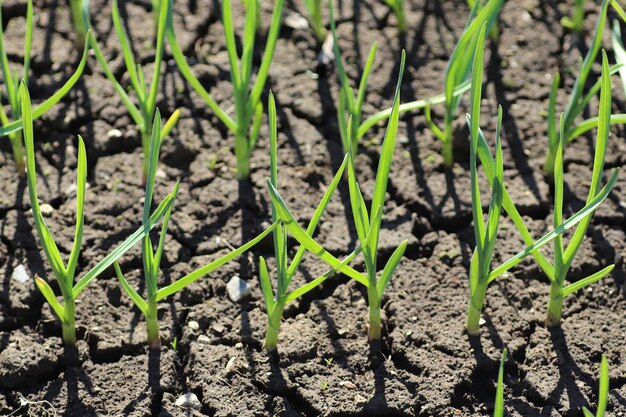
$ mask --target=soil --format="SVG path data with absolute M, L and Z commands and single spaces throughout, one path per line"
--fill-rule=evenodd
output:
M 502 348 L 509 348 L 504 377 L 506 411 L 509 416 L 580 417 L 582 405 L 596 409 L 600 358 L 606 353 L 610 369 L 609 416 L 626 416 L 626 319 L 626 271 L 624 266 L 626 211 L 626 181 L 623 174 L 609 199 L 599 208 L 568 279 L 572 282 L 614 262 L 616 267 L 608 277 L 566 300 L 561 329 L 544 328 L 549 285 L 538 266 L 529 259 L 489 287 L 480 338 L 467 337 L 464 327 L 468 293 L 468 270 L 473 238 L 465 129 L 459 116 L 457 161 L 450 172 L 443 167 L 439 144 L 420 113 L 403 115 L 389 187 L 381 243 L 381 260 L 385 260 L 404 238 L 410 244 L 384 298 L 385 332 L 382 343 L 370 344 L 366 337 L 367 307 L 364 288 L 344 276 L 335 277 L 286 308 L 278 355 L 268 355 L 262 348 L 266 320 L 258 278 L 258 255 L 271 258 L 272 245 L 269 238 L 246 255 L 164 301 L 158 310 L 164 348 L 157 353 L 146 350 L 144 319 L 120 288 L 112 270 L 100 276 L 82 293 L 77 309 L 78 349 L 62 349 L 59 324 L 32 281 L 20 282 L 12 276 L 21 264 L 29 275 L 52 276 L 34 231 L 25 181 L 16 177 L 7 140 L 0 143 L 0 285 L 0 414 L 17 416 L 485 416 L 493 414 L 496 377 Z M 231 137 L 198 96 L 185 83 L 168 54 L 158 104 L 164 116 L 181 107 L 182 119 L 163 145 L 157 189 L 161 199 L 180 178 L 181 187 L 167 238 L 161 286 L 208 262 L 259 233 L 271 219 L 265 183 L 269 163 L 266 121 L 252 157 L 250 182 L 235 180 Z M 40 198 L 53 208 L 46 220 L 64 255 L 69 253 L 74 233 L 76 133 L 83 135 L 88 147 L 89 175 L 80 271 L 86 271 L 137 228 L 142 207 L 141 146 L 133 122 L 93 60 L 74 90 L 36 125 Z M 497 104 L 503 105 L 505 172 L 508 189 L 535 237 L 551 228 L 552 185 L 541 169 L 546 148 L 545 113 L 553 73 L 560 70 L 565 87 L 558 101 L 564 107 L 577 63 L 590 40 L 573 36 L 558 23 L 572 2 L 522 0 L 506 3 L 501 13 L 501 38 L 487 47 L 483 124 L 489 140 L 493 137 Z M 308 221 L 342 159 L 336 116 L 337 82 L 332 68 L 317 64 L 318 44 L 310 31 L 283 25 L 267 87 L 276 94 L 279 121 L 280 191 L 298 220 Z M 354 3 L 338 2 L 338 33 L 349 76 L 356 82 L 372 42 L 379 42 L 376 63 L 369 82 L 364 115 L 390 106 L 402 47 L 407 50 L 407 69 L 402 86 L 402 102 L 440 94 L 447 61 L 468 13 L 465 1 L 406 1 L 408 33 L 399 37 L 393 16 L 383 2 L 366 0 Z M 218 4 L 207 0 L 179 0 L 174 11 L 179 40 L 196 73 L 223 109 L 233 104 Z M 37 0 L 30 90 L 35 104 L 46 98 L 68 77 L 80 58 L 65 1 Z M 566 147 L 566 214 L 570 214 L 583 206 L 591 173 L 594 136 L 586 135 Z M 347 189 L 343 184 L 325 213 L 316 239 L 338 257 L 355 246 Z M 150 69 L 153 28 L 148 0 L 119 2 L 146 74 Z M 125 82 L 123 61 L 111 23 L 109 1 L 91 1 L 95 31 L 117 75 Z M 26 0 L 5 0 L 2 5 L 5 42 L 13 66 L 20 67 Z M 381 123 L 364 137 L 356 163 L 365 198 L 371 197 L 379 147 L 385 128 Z M 513 226 L 504 220 L 494 262 L 501 262 L 524 248 Z M 609 144 L 606 168 L 622 166 L 626 155 L 625 128 L 614 127 Z M 143 291 L 141 253 L 137 246 L 120 260 L 130 282 Z M 253 291 L 241 304 L 229 301 L 225 285 L 234 274 L 249 280 Z M 323 272 L 324 266 L 307 256 L 292 285 L 302 284 Z M 188 392 L 196 395 L 202 406 L 196 410 L 175 405 L 176 399 Z M 626 103 L 620 82 L 614 80 L 614 110 L 622 112 Z M 587 2 L 586 34 L 593 30 L 597 5 Z M 305 13 L 302 1 L 287 2 L 286 14 Z M 268 22 L 272 2 L 263 2 L 262 21 Z M 236 24 L 242 24 L 242 10 L 237 4 Z M 441 121 L 442 109 L 433 108 L 433 118 Z

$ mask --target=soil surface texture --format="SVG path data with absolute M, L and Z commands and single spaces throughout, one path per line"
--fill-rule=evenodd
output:
M 601 355 L 606 353 L 610 370 L 609 417 L 626 417 L 626 266 L 626 175 L 622 175 L 609 199 L 598 209 L 567 280 L 576 281 L 614 262 L 612 274 L 566 300 L 561 329 L 544 327 L 549 288 L 548 280 L 533 260 L 528 259 L 489 286 L 480 337 L 468 337 L 464 329 L 468 297 L 468 271 L 473 245 L 467 132 L 463 116 L 469 103 L 466 95 L 459 112 L 455 164 L 449 172 L 443 165 L 440 143 L 430 130 L 422 113 L 403 114 L 384 213 L 380 249 L 380 265 L 405 238 L 409 246 L 383 298 L 384 334 L 381 344 L 368 343 L 366 290 L 343 275 L 334 277 L 286 308 L 277 355 L 268 355 L 263 348 L 266 317 L 258 276 L 259 255 L 272 259 L 273 246 L 269 238 L 247 254 L 160 303 L 159 314 L 163 347 L 159 353 L 147 350 L 144 318 L 120 288 L 112 268 L 89 285 L 77 303 L 78 344 L 75 351 L 62 348 L 60 325 L 32 280 L 34 273 L 52 279 L 52 274 L 35 232 L 25 180 L 17 178 L 8 140 L 0 141 L 0 416 L 224 416 L 340 417 L 373 416 L 488 416 L 493 414 L 497 373 L 503 347 L 510 349 L 504 373 L 506 414 L 515 417 L 578 417 L 583 406 L 596 410 Z M 251 162 L 251 181 L 237 181 L 234 174 L 233 138 L 181 76 L 168 50 L 157 104 L 165 118 L 180 107 L 182 118 L 164 143 L 157 183 L 157 202 L 181 179 L 181 187 L 170 223 L 160 285 L 164 285 L 251 239 L 272 221 L 265 181 L 269 174 L 269 149 L 266 117 Z M 142 153 L 138 130 L 93 57 L 77 86 L 35 125 L 40 200 L 48 205 L 45 218 L 63 254 L 69 254 L 74 234 L 77 133 L 86 139 L 89 169 L 84 236 L 78 276 L 88 270 L 140 225 L 143 196 L 141 180 Z M 542 170 L 546 147 L 546 107 L 554 73 L 563 74 L 558 109 L 564 109 L 581 57 L 589 47 L 599 5 L 588 1 L 584 37 L 574 36 L 558 23 L 571 9 L 572 1 L 519 0 L 506 2 L 500 16 L 500 39 L 486 43 L 482 126 L 492 144 L 498 105 L 503 107 L 504 172 L 507 188 L 536 238 L 552 227 L 553 186 Z M 306 14 L 303 0 L 288 1 L 267 88 L 276 94 L 279 129 L 279 191 L 298 220 L 307 222 L 343 159 L 336 115 L 338 88 L 334 67 L 318 62 L 319 43 L 301 20 Z M 405 0 L 408 33 L 400 35 L 387 5 L 379 0 L 336 1 L 339 42 L 350 78 L 356 86 L 372 43 L 379 45 L 365 100 L 364 117 L 391 105 L 402 48 L 407 50 L 407 67 L 401 90 L 402 103 L 441 94 L 447 61 L 469 15 L 466 1 Z M 192 69 L 223 109 L 232 109 L 233 102 L 219 1 L 177 0 L 174 8 L 176 33 Z M 66 1 L 37 0 L 30 90 L 34 104 L 43 101 L 69 77 L 80 59 Z M 595 131 L 565 147 L 565 215 L 570 215 L 583 206 L 591 176 Z M 345 180 L 323 216 L 316 239 L 338 257 L 350 253 L 357 243 Z M 121 13 L 146 74 L 152 72 L 154 27 L 149 0 L 120 1 Z M 93 28 L 117 77 L 129 85 L 107 0 L 91 0 Z M 357 173 L 365 198 L 371 198 L 385 125 L 375 125 L 358 146 Z M 2 5 L 6 49 L 15 69 L 22 60 L 26 0 L 5 0 Z M 504 261 L 525 247 L 513 225 L 505 218 L 496 247 L 495 264 Z M 622 166 L 626 157 L 626 130 L 614 126 L 608 146 L 606 169 Z M 119 260 L 131 284 L 143 292 L 141 251 L 139 245 Z M 225 285 L 235 274 L 247 280 L 253 291 L 241 304 L 230 301 Z M 307 255 L 292 285 L 299 285 L 323 273 L 326 267 Z M 613 110 L 623 114 L 626 102 L 620 81 L 613 79 Z M 176 400 L 190 392 L 199 399 L 195 407 L 179 407 Z M 261 21 L 268 24 L 273 2 L 262 1 Z M 234 1 L 236 28 L 243 26 L 243 7 Z M 443 108 L 433 107 L 433 120 L 442 122 Z M 587 116 L 597 114 L 597 100 L 591 100 Z M 262 58 L 262 40 L 256 46 L 256 63 Z

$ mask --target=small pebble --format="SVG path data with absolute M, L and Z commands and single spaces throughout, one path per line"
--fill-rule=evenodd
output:
M 194 393 L 186 393 L 178 398 L 175 403 L 176 406 L 183 408 L 191 408 L 199 411 L 202 407 L 202 405 L 197 397 Z
M 54 208 L 50 205 L 46 203 L 40 205 L 40 209 L 42 214 L 47 216 L 51 215 L 54 211 Z
M 249 296 L 252 290 L 251 286 L 246 281 L 242 279 L 238 276 L 233 276 L 227 284 L 227 290 L 229 298 L 234 302 L 240 302 L 248 296 Z
M 24 265 L 20 264 L 14 269 L 10 278 L 22 284 L 27 282 L 31 279 L 24 266 Z
M 223 333 L 225 329 L 225 328 L 222 324 L 218 323 L 217 323 L 212 326 L 212 330 L 217 334 L 219 335 Z
M 244 346 L 243 343 L 239 342 L 235 344 L 235 348 L 238 349 L 243 349 Z
M 354 403 L 358 405 L 358 404 L 362 404 L 367 402 L 367 400 L 362 396 L 358 394 L 354 397 Z
M 210 344 L 210 339 L 208 336 L 204 335 L 200 335 L 197 340 L 198 343 L 203 344 Z
M 117 129 L 113 129 L 107 132 L 107 136 L 110 138 L 119 138 L 123 136 L 123 134 L 121 130 Z
M 188 328 L 192 331 L 198 331 L 199 329 L 199 324 L 197 321 L 193 321 L 193 320 L 188 322 Z
M 486 320 L 481 317 L 479 320 L 479 325 L 481 325 L 481 326 L 485 324 L 486 322 Z
M 236 357 L 231 357 L 227 363 L 226 367 L 225 368 L 226 372 L 229 373 L 233 372 L 235 370 L 236 362 Z
M 348 389 L 349 389 L 353 390 L 357 388 L 355 384 L 350 381 L 343 381 L 339 384 L 342 386 Z
M 307 29 L 309 26 L 308 20 L 298 13 L 292 12 L 287 15 L 284 20 L 284 24 L 288 27 L 293 29 L 300 30 Z

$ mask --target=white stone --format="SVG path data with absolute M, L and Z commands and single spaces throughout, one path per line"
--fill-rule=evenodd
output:
M 199 329 L 199 324 L 197 321 L 193 321 L 193 320 L 188 322 L 188 328 L 192 331 L 198 331 Z
M 199 411 L 202 407 L 202 405 L 197 397 L 194 393 L 186 393 L 178 398 L 175 403 L 176 406 L 183 408 L 191 408 Z
M 42 214 L 47 216 L 52 214 L 54 212 L 54 208 L 50 205 L 46 203 L 40 205 L 40 209 Z
M 234 302 L 240 302 L 248 296 L 249 296 L 252 290 L 251 286 L 246 281 L 242 279 L 238 276 L 233 276 L 227 284 L 227 290 L 229 298 Z
M 121 130 L 117 129 L 113 129 L 109 131 L 108 130 L 107 136 L 110 138 L 119 138 L 123 136 L 123 134 Z
M 227 373 L 230 373 L 234 371 L 235 370 L 236 362 L 236 357 L 234 356 L 230 358 L 227 364 L 225 369 Z
M 204 335 L 200 335 L 197 340 L 198 343 L 201 344 L 210 344 L 210 339 L 208 336 Z
M 24 265 L 20 264 L 14 269 L 10 278 L 20 283 L 27 283 L 30 279 L 30 277 L 25 268 Z

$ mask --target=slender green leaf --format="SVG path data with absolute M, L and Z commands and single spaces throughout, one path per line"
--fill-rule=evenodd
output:
M 275 305 L 271 281 L 269 275 L 265 259 L 261 256 L 259 259 L 259 276 L 265 304 L 268 316 L 270 315 Z
M 229 253 L 190 273 L 171 284 L 158 290 L 156 294 L 156 300 L 158 301 L 166 297 L 175 293 L 195 281 L 201 278 L 245 252 L 265 238 L 280 222 L 274 222 L 273 224 L 255 238 Z
M 494 406 L 494 417 L 504 417 L 504 365 L 506 360 L 507 354 L 507 349 L 505 348 L 502 353 L 499 369 L 495 403 Z
M 584 207 L 558 227 L 550 231 L 539 239 L 534 243 L 508 260 L 490 273 L 489 278 L 490 282 L 517 264 L 527 256 L 551 241 L 558 235 L 563 233 L 586 218 L 601 204 L 611 191 L 616 182 L 619 172 L 619 168 L 614 168 L 610 179 L 600 192 Z
M 388 285 L 393 274 L 403 256 L 408 244 L 408 240 L 404 240 L 394 251 L 389 259 L 386 264 L 382 272 L 380 279 L 378 280 L 377 287 L 379 299 L 382 299 L 385 290 Z
M 277 209 L 277 214 L 285 226 L 290 232 L 295 239 L 309 251 L 327 263 L 333 268 L 341 263 L 335 257 L 326 251 L 323 247 L 313 240 L 299 224 L 292 215 L 279 194 L 268 179 L 267 183 L 271 198 L 273 203 Z M 348 266 L 341 268 L 340 272 L 354 279 L 367 287 L 370 283 L 365 276 Z
M 45 280 L 36 275 L 35 275 L 34 279 L 37 286 L 44 297 L 60 320 L 65 320 L 65 314 L 64 307 L 60 304 L 55 295 L 52 289 Z
M 80 134 L 78 137 L 78 161 L 76 186 L 77 184 L 76 203 L 77 208 L 76 217 L 75 236 L 67 267 L 67 277 L 73 282 L 68 282 L 68 287 L 73 286 L 74 275 L 77 264 L 80 251 L 80 247 L 82 242 L 84 221 L 84 202 L 87 177 L 87 164 L 85 144 Z
M 122 287 L 126 293 L 131 299 L 136 306 L 137 306 L 144 316 L 148 316 L 148 306 L 146 302 L 132 287 L 125 278 L 117 262 L 113 263 L 116 275 Z
M 610 265 L 595 273 L 587 277 L 570 284 L 563 288 L 563 298 L 593 283 L 598 281 L 603 278 L 607 275 L 614 269 L 615 265 Z
M 143 225 L 123 242 L 119 245 L 89 271 L 74 285 L 73 292 L 74 299 L 78 296 L 91 281 L 107 269 L 115 261 L 143 239 L 146 234 L 162 219 L 166 212 L 173 203 L 173 192 L 165 198 L 153 213 L 148 224 Z

